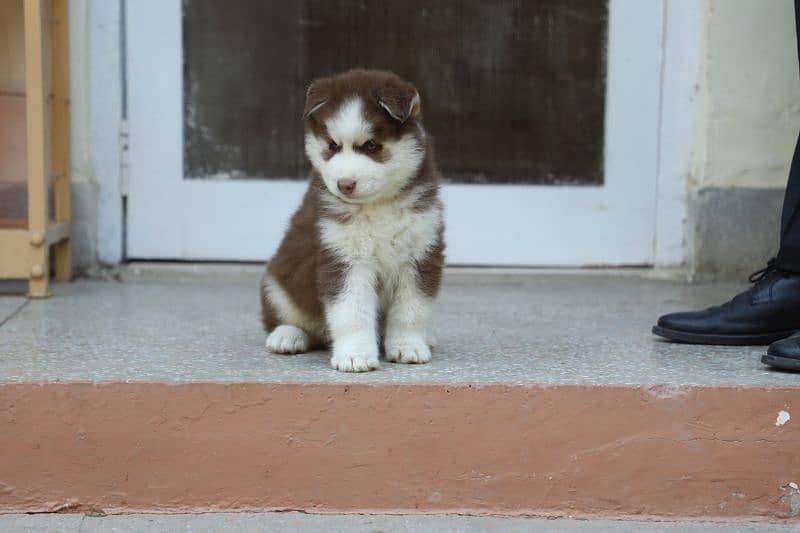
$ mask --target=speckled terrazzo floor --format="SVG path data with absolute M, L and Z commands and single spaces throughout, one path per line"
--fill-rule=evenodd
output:
M 51 299 L 27 301 L 19 310 L 20 298 L 0 297 L 0 346 L 0 381 L 176 381 L 413 382 L 503 383 L 800 385 L 800 375 L 773 371 L 759 364 L 762 347 L 704 347 L 666 343 L 650 335 L 650 329 L 659 314 L 680 309 L 704 307 L 727 298 L 741 286 L 716 284 L 693 286 L 678 282 L 615 276 L 449 274 L 435 315 L 434 330 L 440 346 L 430 365 L 411 366 L 383 363 L 380 370 L 366 374 L 345 374 L 332 371 L 323 352 L 290 357 L 267 354 L 258 317 L 257 273 L 245 272 L 230 276 L 191 276 L 185 279 L 142 279 L 123 282 L 81 280 L 68 284 L 55 284 Z
M 25 298 L 8 296 L 4 297 L 0 296 L 0 326 L 11 318 L 26 302 Z

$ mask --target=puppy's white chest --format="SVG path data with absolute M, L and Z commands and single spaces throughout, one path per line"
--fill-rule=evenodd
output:
M 436 240 L 441 215 L 433 210 L 421 213 L 414 211 L 410 208 L 394 206 L 371 206 L 354 213 L 347 222 L 323 221 L 320 226 L 323 243 L 340 258 L 348 262 L 372 262 L 379 272 L 393 272 L 401 265 L 421 259 Z

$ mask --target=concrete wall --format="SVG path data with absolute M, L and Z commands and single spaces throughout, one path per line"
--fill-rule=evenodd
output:
M 69 6 L 70 25 L 71 101 L 71 157 L 73 216 L 73 265 L 77 274 L 85 274 L 95 266 L 97 253 L 97 182 L 92 157 L 91 129 L 90 74 L 89 32 L 91 19 L 91 0 L 71 0 Z
M 697 110 L 698 114 L 693 170 L 689 182 L 690 223 L 688 229 L 692 269 L 700 277 L 735 277 L 758 267 L 777 250 L 779 214 L 791 156 L 800 126 L 800 82 L 795 35 L 793 2 L 789 0 L 707 0 L 705 19 L 705 45 L 701 65 Z

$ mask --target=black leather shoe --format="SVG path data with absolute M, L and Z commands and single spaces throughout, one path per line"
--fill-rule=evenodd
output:
M 765 269 L 753 274 L 749 279 L 753 284 L 750 288 L 723 305 L 696 312 L 673 313 L 660 317 L 652 333 L 671 340 L 688 343 L 723 345 L 766 345 L 788 337 L 800 330 L 800 274 L 788 273 L 777 268 L 773 259 Z
M 800 334 L 796 334 L 788 338 L 775 342 L 769 346 L 767 355 L 762 356 L 762 363 L 775 367 L 788 370 L 800 371 Z

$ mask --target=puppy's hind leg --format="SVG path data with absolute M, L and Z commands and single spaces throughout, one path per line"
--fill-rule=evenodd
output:
M 279 283 L 268 274 L 263 278 L 261 290 L 262 319 L 268 335 L 265 344 L 266 350 L 278 354 L 292 354 L 303 353 L 320 346 L 321 341 L 314 333 L 318 328 L 313 328 L 313 321 L 309 320 L 297 307 Z

